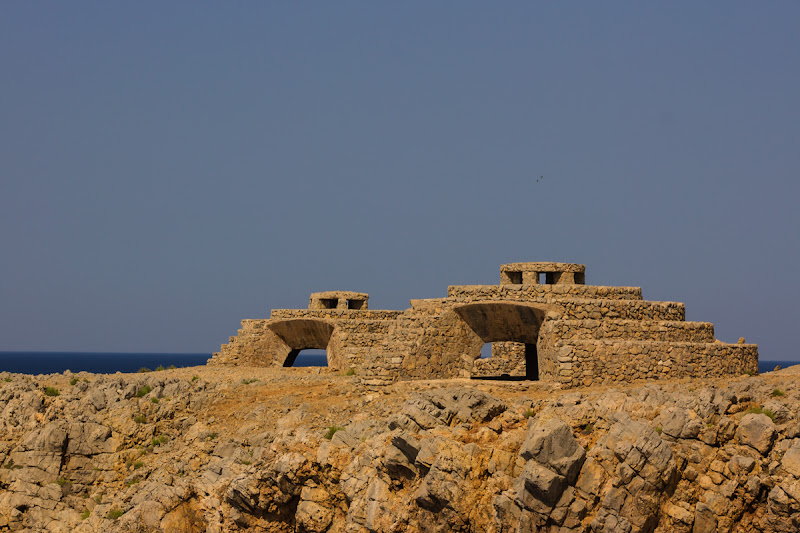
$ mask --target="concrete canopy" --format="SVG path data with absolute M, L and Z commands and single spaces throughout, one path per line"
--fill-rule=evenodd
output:
M 485 343 L 499 341 L 513 341 L 531 344 L 537 343 L 540 326 L 545 317 L 547 310 L 543 308 L 529 305 L 511 302 L 480 302 L 455 307 L 454 310 L 464 321 Z

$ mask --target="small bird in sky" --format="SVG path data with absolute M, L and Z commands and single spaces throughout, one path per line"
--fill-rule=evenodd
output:
M 541 181 L 539 180 L 543 180 L 543 176 L 540 176 L 540 178 L 537 178 L 536 182 L 538 183 L 539 182 Z

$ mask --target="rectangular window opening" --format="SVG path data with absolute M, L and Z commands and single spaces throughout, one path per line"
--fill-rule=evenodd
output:
M 348 299 L 347 302 L 347 308 L 356 310 L 358 309 L 362 309 L 364 304 L 364 300 L 358 299 Z
M 522 284 L 522 272 L 520 271 L 507 271 L 506 274 L 509 280 L 510 284 Z
M 320 302 L 323 308 L 329 309 L 333 309 L 337 308 L 338 304 L 338 299 L 334 298 L 321 298 Z

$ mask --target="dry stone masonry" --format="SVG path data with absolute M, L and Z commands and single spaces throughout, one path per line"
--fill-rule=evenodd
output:
M 305 349 L 326 349 L 328 366 L 339 371 L 353 370 L 364 385 L 384 385 L 400 380 L 465 377 L 512 377 L 557 382 L 566 387 L 662 378 L 726 376 L 757 372 L 758 357 L 757 344 L 726 344 L 715 339 L 712 323 L 686 322 L 683 303 L 643 301 L 641 288 L 585 285 L 585 265 L 565 263 L 531 262 L 502 265 L 500 285 L 449 286 L 446 298 L 412 300 L 405 311 L 369 310 L 367 293 L 333 291 L 311 294 L 308 310 L 273 310 L 269 319 L 243 319 L 241 330 L 210 359 L 208 364 L 227 365 L 292 366 L 299 352 Z M 481 350 L 485 343 L 492 343 L 492 357 L 481 359 Z

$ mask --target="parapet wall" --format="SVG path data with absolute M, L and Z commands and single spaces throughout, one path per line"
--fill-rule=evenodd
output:
M 273 309 L 269 319 L 243 320 L 241 330 L 211 358 L 208 364 L 237 364 L 291 366 L 301 349 L 325 348 L 330 369 L 352 371 L 366 384 L 375 386 L 399 380 L 463 377 L 510 377 L 556 382 L 567 387 L 632 380 L 733 375 L 757 371 L 757 345 L 727 344 L 715 340 L 712 323 L 686 322 L 684 304 L 677 302 L 655 302 L 643 300 L 641 288 L 584 285 L 584 265 L 561 263 L 512 263 L 501 267 L 501 285 L 461 285 L 448 287 L 446 298 L 411 300 L 411 306 L 404 311 L 367 309 L 368 294 L 349 291 L 314 293 L 309 300 L 309 309 Z M 492 343 L 492 357 L 481 359 L 481 350 L 485 343 Z
M 667 344 L 643 341 L 619 341 L 578 340 L 567 342 L 556 342 L 554 348 L 558 355 L 555 370 L 556 380 L 566 387 L 583 386 L 648 379 L 667 379 L 689 377 L 715 377 L 744 374 L 748 372 L 757 372 L 758 358 L 756 345 L 740 344 L 677 342 Z

